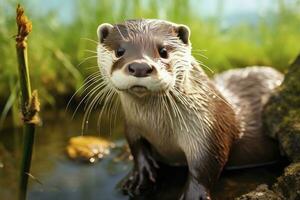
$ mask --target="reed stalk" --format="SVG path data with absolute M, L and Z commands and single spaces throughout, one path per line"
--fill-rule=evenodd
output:
M 26 42 L 28 34 L 32 31 L 32 24 L 24 14 L 24 10 L 19 4 L 17 7 L 17 15 L 16 19 L 18 30 L 16 38 L 16 48 L 18 63 L 19 78 L 21 94 L 21 103 L 22 119 L 24 123 L 23 128 L 23 147 L 21 165 L 20 171 L 19 190 L 19 200 L 25 200 L 27 191 L 28 179 L 30 172 L 31 160 L 34 140 L 35 134 L 35 127 L 39 122 L 38 111 L 39 113 L 39 103 L 37 93 L 36 91 L 32 92 L 31 93 L 31 89 L 29 71 L 27 53 L 27 42 Z

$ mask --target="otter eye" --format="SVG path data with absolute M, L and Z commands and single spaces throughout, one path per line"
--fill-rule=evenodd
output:
M 125 49 L 121 47 L 119 47 L 115 52 L 116 57 L 120 57 L 124 55 L 125 51 Z
M 168 53 L 166 48 L 164 47 L 160 47 L 159 50 L 159 54 L 161 58 L 168 58 Z

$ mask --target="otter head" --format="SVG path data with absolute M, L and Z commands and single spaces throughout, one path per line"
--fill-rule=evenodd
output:
M 157 93 L 163 93 L 176 88 L 176 83 L 183 79 L 187 67 L 190 66 L 191 46 L 189 40 L 190 32 L 188 27 L 184 25 L 180 25 L 161 20 L 149 20 L 130 20 L 126 21 L 122 24 L 117 24 L 113 25 L 106 23 L 100 25 L 97 31 L 99 42 L 97 50 L 98 54 L 98 64 L 104 78 L 111 83 L 116 90 L 130 93 L 140 97 L 150 94 Z

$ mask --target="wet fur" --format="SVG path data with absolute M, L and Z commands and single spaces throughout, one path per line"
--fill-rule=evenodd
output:
M 111 33 L 98 45 L 98 60 L 102 74 L 107 77 L 107 81 L 112 85 L 116 84 L 125 87 L 116 91 L 120 99 L 125 116 L 127 130 L 125 134 L 134 157 L 136 166 L 144 166 L 150 175 L 154 170 L 149 164 L 149 153 L 156 159 L 171 165 L 189 165 L 189 176 L 183 198 L 190 199 L 201 197 L 209 199 L 209 190 L 217 179 L 224 166 L 232 167 L 254 165 L 272 161 L 277 158 L 276 144 L 263 135 L 261 125 L 261 110 L 273 89 L 281 83 L 283 77 L 279 72 L 267 67 L 262 68 L 252 67 L 228 71 L 216 76 L 213 81 L 209 79 L 195 59 L 191 56 L 191 47 L 188 40 L 178 37 L 179 32 L 178 25 L 160 20 L 133 20 L 112 26 Z M 127 92 L 126 85 L 130 82 L 118 83 L 123 80 L 114 80 L 114 74 L 122 72 L 123 65 L 142 58 L 156 66 L 158 75 L 164 74 L 175 80 L 169 84 L 163 83 L 164 79 L 155 81 L 164 85 L 169 89 L 161 91 L 154 87 L 151 94 L 143 97 L 138 97 Z M 125 59 L 117 59 L 113 54 L 113 50 L 117 47 L 118 41 L 130 40 L 136 45 L 131 48 L 135 53 Z M 167 63 L 160 63 L 155 50 L 156 44 L 165 41 L 169 44 L 170 58 Z M 152 59 L 146 59 L 133 48 L 138 47 Z M 149 149 L 145 150 L 142 140 L 146 140 L 149 145 Z M 150 80 L 144 79 L 142 84 L 154 84 Z M 138 80 L 132 77 L 132 81 Z
M 283 75 L 272 68 L 268 67 L 248 67 L 246 68 L 229 70 L 220 74 L 215 76 L 214 81 L 216 86 L 223 95 L 233 107 L 237 118 L 240 124 L 241 130 L 239 138 L 234 144 L 231 151 L 230 158 L 227 164 L 227 168 L 238 168 L 256 166 L 271 163 L 279 159 L 279 155 L 278 146 L 276 142 L 268 137 L 263 132 L 261 115 L 263 107 L 268 100 L 275 87 L 280 85 L 283 79 Z

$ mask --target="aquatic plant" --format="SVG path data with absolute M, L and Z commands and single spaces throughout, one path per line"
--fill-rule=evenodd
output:
M 32 29 L 32 24 L 24 14 L 24 10 L 19 4 L 17 7 L 17 15 L 16 19 L 18 30 L 16 38 L 16 49 L 18 62 L 19 80 L 21 92 L 21 101 L 22 119 L 24 123 L 23 138 L 23 152 L 21 163 L 20 179 L 19 188 L 19 199 L 21 200 L 26 199 L 26 194 L 28 181 L 28 177 L 30 174 L 30 169 L 32 153 L 34 139 L 35 133 L 35 125 L 39 123 L 39 118 L 38 114 L 39 110 L 39 102 L 37 94 L 37 91 L 31 92 L 31 86 L 29 72 L 27 53 L 27 37 Z

